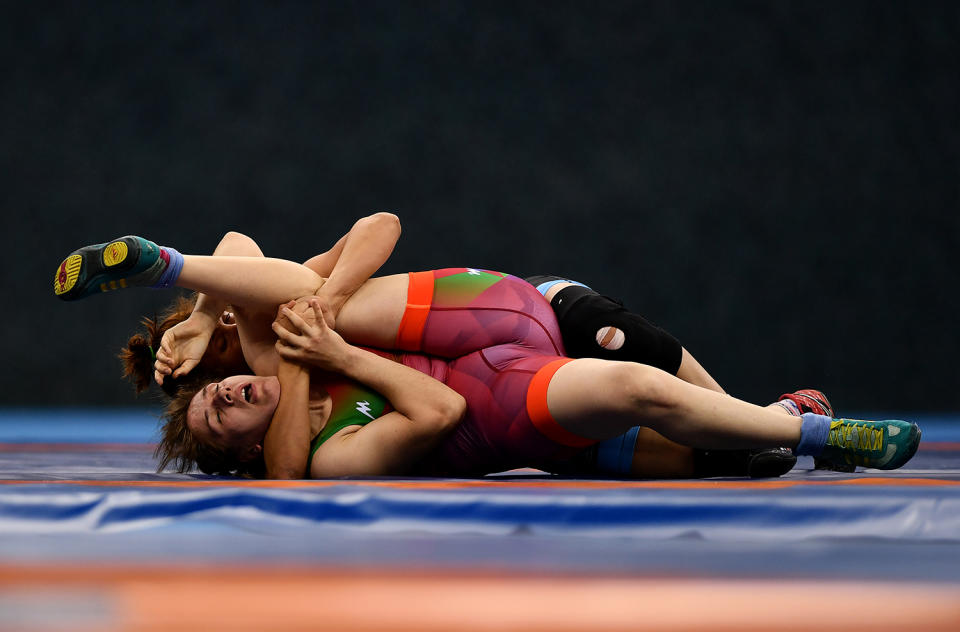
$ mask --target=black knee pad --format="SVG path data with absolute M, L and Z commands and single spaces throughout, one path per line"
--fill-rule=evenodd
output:
M 682 361 L 682 346 L 672 335 L 638 315 L 629 311 L 616 301 L 581 286 L 571 286 L 560 291 L 553 297 L 551 304 L 557 316 L 567 353 L 570 357 L 586 357 L 643 363 L 676 375 Z

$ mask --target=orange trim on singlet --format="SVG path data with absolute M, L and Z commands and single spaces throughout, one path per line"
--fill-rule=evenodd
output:
M 421 346 L 423 330 L 432 304 L 434 285 L 434 271 L 408 272 L 408 289 L 407 304 L 397 334 L 396 345 L 397 349 L 408 351 L 419 351 Z
M 526 404 L 528 414 L 534 426 L 545 436 L 553 441 L 562 445 L 580 448 L 592 445 L 598 441 L 579 436 L 564 428 L 556 422 L 549 410 L 547 404 L 547 391 L 551 380 L 559 368 L 572 360 L 571 358 L 561 358 L 550 362 L 539 369 L 530 382 L 527 393 Z

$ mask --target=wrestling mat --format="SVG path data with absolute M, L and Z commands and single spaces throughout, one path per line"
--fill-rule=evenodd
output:
M 152 456 L 156 417 L 139 410 L 0 410 L 0 630 L 253 630 L 276 629 L 374 630 L 545 630 L 805 630 L 821 628 L 960 630 L 960 418 L 906 415 L 922 426 L 925 438 L 916 457 L 903 470 L 846 474 L 812 471 L 812 460 L 802 458 L 793 473 L 775 480 L 628 481 L 557 478 L 530 469 L 478 479 L 377 478 L 287 482 L 243 481 L 192 474 L 156 473 Z

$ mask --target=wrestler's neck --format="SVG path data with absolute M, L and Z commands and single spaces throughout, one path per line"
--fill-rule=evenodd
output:
M 308 408 L 310 420 L 310 437 L 315 437 L 321 432 L 328 422 L 332 412 L 332 398 L 326 389 L 321 385 L 315 385 L 311 379 L 310 394 Z

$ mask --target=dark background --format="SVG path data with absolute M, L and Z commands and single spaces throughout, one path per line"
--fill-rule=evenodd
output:
M 820 387 L 844 410 L 957 410 L 957 283 L 960 237 L 960 5 L 954 2 L 390 2 L 5 4 L 0 21 L 0 199 L 4 215 L 2 405 L 132 404 L 114 356 L 142 314 L 153 314 L 171 295 L 139 289 L 66 305 L 53 297 L 51 280 L 62 257 L 82 245 L 134 232 L 193 254 L 209 252 L 228 228 L 253 235 L 268 254 L 302 260 L 326 248 L 360 216 L 384 209 L 400 215 L 405 233 L 385 273 L 457 265 L 570 275 L 626 302 L 675 334 L 732 394 L 763 403 L 799 387 Z

